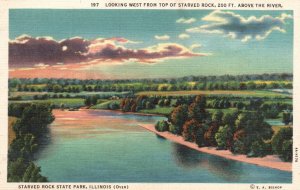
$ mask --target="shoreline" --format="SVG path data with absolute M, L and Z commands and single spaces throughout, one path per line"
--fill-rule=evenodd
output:
M 160 114 L 143 113 L 139 112 L 123 112 L 122 110 L 118 110 L 102 109 L 98 109 L 88 108 L 82 107 L 78 109 L 85 110 L 96 110 L 94 111 L 100 110 L 105 111 L 109 111 L 125 114 L 139 115 L 148 116 L 157 116 L 166 117 L 166 115 Z
M 260 166 L 279 170 L 288 172 L 292 172 L 292 163 L 288 162 L 284 162 L 280 160 L 280 158 L 276 155 L 268 155 L 264 157 L 260 158 L 261 157 L 252 157 L 250 158 L 245 155 L 238 154 L 238 155 L 233 154 L 228 150 L 218 150 L 217 151 L 215 147 L 198 147 L 197 144 L 190 142 L 186 141 L 180 136 L 175 135 L 169 132 L 160 132 L 156 131 L 153 124 L 139 124 L 139 126 L 171 141 L 188 147 L 198 151 L 201 152 L 206 153 L 224 158 L 228 159 L 256 165 Z

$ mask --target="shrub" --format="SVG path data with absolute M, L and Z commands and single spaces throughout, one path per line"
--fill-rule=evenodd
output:
M 158 121 L 155 126 L 155 129 L 160 132 L 169 131 L 169 123 L 167 121 L 163 120 L 164 121 Z

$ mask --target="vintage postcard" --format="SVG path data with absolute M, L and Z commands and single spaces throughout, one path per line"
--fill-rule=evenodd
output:
M 36 1 L 0 0 L 1 14 L 1 108 L 1 155 L 0 190 L 57 190 L 148 189 L 215 189 L 296 190 L 300 188 L 299 177 L 299 87 L 299 20 L 300 16 L 299 2 L 295 0 L 278 1 L 274 0 L 211 0 L 141 1 L 125 0 L 121 1 L 73 0 Z

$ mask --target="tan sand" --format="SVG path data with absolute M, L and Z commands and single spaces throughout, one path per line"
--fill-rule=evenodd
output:
M 215 147 L 198 147 L 197 144 L 190 142 L 184 141 L 184 139 L 180 136 L 175 135 L 169 132 L 160 132 L 156 131 L 154 125 L 152 124 L 140 124 L 140 126 L 165 138 L 172 141 L 188 147 L 196 150 L 202 152 L 218 156 L 229 159 L 247 163 L 265 167 L 291 172 L 292 170 L 292 163 L 288 162 L 284 162 L 276 155 L 269 155 L 265 157 L 261 158 L 250 158 L 245 155 L 237 155 L 233 154 L 228 150 L 218 150 L 217 151 Z

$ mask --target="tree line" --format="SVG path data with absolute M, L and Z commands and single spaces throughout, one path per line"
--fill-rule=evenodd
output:
M 174 134 L 182 136 L 186 141 L 195 142 L 199 147 L 208 146 L 216 147 L 219 149 L 227 149 L 234 153 L 245 154 L 250 157 L 262 157 L 273 153 L 277 154 L 285 161 L 291 161 L 292 157 L 292 127 L 283 128 L 273 137 L 274 132 L 269 124 L 264 121 L 264 116 L 259 111 L 247 112 L 243 112 L 237 111 L 233 113 L 224 113 L 221 111 L 217 111 L 212 114 L 206 111 L 206 100 L 205 96 L 196 96 L 192 103 L 179 105 L 173 109 L 167 120 L 157 122 L 155 126 L 157 131 L 168 131 Z
M 222 109 L 235 108 L 241 112 L 249 112 L 256 111 L 265 118 L 272 119 L 278 118 L 280 113 L 282 113 L 282 123 L 288 124 L 292 122 L 293 118 L 292 116 L 293 106 L 290 104 L 282 102 L 267 102 L 262 98 L 252 98 L 254 97 L 239 99 L 234 98 L 217 96 L 218 97 L 205 97 L 205 108 L 214 109 Z M 196 96 L 151 96 L 142 95 L 136 96 L 121 99 L 120 105 L 110 106 L 114 109 L 120 109 L 125 112 L 137 112 L 144 109 L 153 109 L 157 107 L 176 107 L 184 104 L 188 105 L 192 104 Z M 97 98 L 93 97 L 90 97 L 88 102 L 93 102 L 89 104 L 95 105 L 97 102 Z
M 49 78 L 9 78 L 9 87 L 15 87 L 19 84 L 48 84 L 71 85 L 86 85 L 107 84 L 109 85 L 117 83 L 121 84 L 122 83 L 157 83 L 155 84 L 162 83 L 167 83 L 172 84 L 184 82 L 202 82 L 200 81 L 208 82 L 227 81 L 225 82 L 232 81 L 243 81 L 241 82 L 257 80 L 268 81 L 289 81 L 293 80 L 293 73 L 272 73 L 270 74 L 266 73 L 262 74 L 228 75 L 223 75 L 215 76 L 217 75 L 201 76 L 189 76 L 174 78 L 159 78 L 137 79 L 119 79 L 113 80 L 89 79 L 83 80 L 79 79 Z
M 77 85 L 75 86 L 71 85 L 51 84 L 47 84 L 43 86 L 23 84 L 18 84 L 16 87 L 17 91 L 24 92 L 49 92 L 60 93 L 64 92 L 73 93 L 79 93 L 84 91 L 91 92 L 126 92 L 130 91 L 134 92 L 149 91 L 173 91 L 196 90 L 254 90 L 277 89 L 293 89 L 292 82 L 272 81 L 274 82 L 262 82 L 256 83 L 252 81 L 246 82 L 228 81 L 230 82 L 218 81 L 216 82 L 196 82 L 192 83 L 184 82 L 172 84 L 168 83 L 124 83 L 126 84 L 118 83 L 106 84 L 84 85 Z

